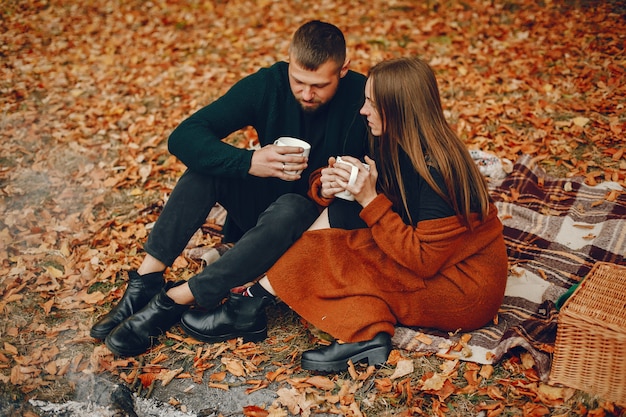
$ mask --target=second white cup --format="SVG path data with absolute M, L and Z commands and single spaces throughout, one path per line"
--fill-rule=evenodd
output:
M 303 148 L 303 152 L 299 154 L 289 154 L 292 155 L 299 155 L 303 156 L 308 157 L 310 153 L 311 145 L 307 142 L 303 140 L 297 138 L 284 136 L 285 137 L 280 137 L 274 141 L 274 144 L 280 146 L 288 146 L 299 147 Z M 299 174 L 303 171 L 289 171 L 285 170 L 286 174 L 295 175 Z M 291 164 L 285 164 L 287 166 Z
M 354 185 L 358 175 L 359 170 L 357 166 L 345 160 L 344 161 L 339 155 L 336 159 L 336 163 L 340 163 L 348 165 L 351 167 L 351 172 L 350 177 L 348 183 L 349 186 Z M 351 192 L 345 190 L 335 194 L 335 197 L 341 198 L 350 201 L 354 201 L 355 199 Z M 369 171 L 369 165 L 364 163 L 365 168 Z

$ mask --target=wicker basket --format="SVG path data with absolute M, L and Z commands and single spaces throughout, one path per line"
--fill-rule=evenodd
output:
M 554 356 L 549 381 L 553 383 L 558 383 L 596 395 L 605 400 L 626 404 L 626 267 L 603 262 L 598 262 L 563 306 L 559 314 Z

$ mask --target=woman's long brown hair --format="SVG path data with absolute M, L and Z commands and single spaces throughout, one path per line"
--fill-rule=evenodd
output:
M 400 171 L 399 156 L 399 147 L 408 155 L 415 169 L 436 192 L 451 205 L 464 224 L 471 229 L 470 213 L 473 209 L 479 213 L 481 219 L 485 219 L 488 213 L 490 199 L 485 179 L 472 159 L 466 146 L 454 132 L 446 120 L 442 108 L 436 77 L 431 67 L 418 57 L 392 59 L 381 62 L 372 67 L 369 74 L 372 86 L 373 105 L 381 116 L 383 132 L 380 138 L 374 138 L 372 144 L 377 154 L 377 159 L 382 162 L 379 178 L 381 187 L 399 209 L 404 211 L 412 223 L 407 203 L 405 188 Z M 441 174 L 447 190 L 447 195 L 435 182 L 429 171 L 428 165 L 434 166 Z

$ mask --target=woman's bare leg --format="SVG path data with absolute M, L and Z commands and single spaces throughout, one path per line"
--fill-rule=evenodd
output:
M 315 230 L 326 229 L 331 227 L 329 221 L 328 210 L 327 208 L 322 211 L 322 212 L 309 228 L 308 230 Z
M 308 229 L 309 231 L 314 230 L 318 230 L 330 228 L 328 213 L 328 209 L 326 208 Z M 267 276 L 268 275 L 264 275 L 258 282 L 262 287 L 272 295 L 276 296 L 276 294 Z

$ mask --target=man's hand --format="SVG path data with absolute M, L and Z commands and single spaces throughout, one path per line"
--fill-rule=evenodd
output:
M 254 151 L 252 158 L 249 174 L 258 177 L 275 177 L 287 181 L 292 181 L 300 179 L 301 175 L 296 172 L 302 172 L 308 165 L 308 158 L 300 155 L 304 151 L 301 147 L 279 146 L 271 144 Z

